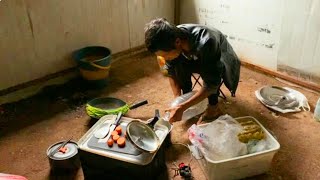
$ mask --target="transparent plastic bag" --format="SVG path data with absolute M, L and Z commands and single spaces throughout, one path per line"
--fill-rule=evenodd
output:
M 263 151 L 269 149 L 269 145 L 266 140 L 266 139 L 259 140 L 253 139 L 254 140 L 249 140 L 247 144 L 248 154 L 249 152 L 249 154 Z
M 320 122 L 320 97 L 317 102 L 316 106 L 314 110 L 314 116 L 313 116 L 316 121 Z
M 239 141 L 238 136 L 237 138 L 238 133 L 242 131 L 243 127 L 235 120 L 229 115 L 225 115 L 218 118 L 218 119 L 212 122 L 202 129 L 194 125 L 190 127 L 188 131 L 189 139 L 194 145 L 201 149 L 205 156 L 213 160 L 220 160 L 227 159 L 247 154 L 248 153 L 246 144 Z
M 257 98 L 261 103 L 270 108 L 274 110 L 282 113 L 299 112 L 302 110 L 306 111 L 310 111 L 310 107 L 307 99 L 304 94 L 303 94 L 300 92 L 295 90 L 288 87 L 280 87 L 283 89 L 289 92 L 286 96 L 281 96 L 284 97 L 280 99 L 273 105 L 269 104 L 264 101 L 266 101 L 264 97 L 262 97 L 260 90 L 266 87 L 263 87 L 255 91 L 255 94 Z M 275 96 L 278 96 L 276 93 Z
M 206 99 L 205 99 L 197 104 L 188 108 L 188 109 L 184 111 L 182 118 L 182 120 L 188 120 L 204 112 L 207 107 L 208 103 L 207 97 Z M 191 91 L 191 92 L 184 94 L 178 97 L 172 101 L 170 106 L 171 108 L 175 107 L 181 103 L 185 102 L 193 96 L 197 91 Z
M 188 130 L 188 137 L 191 143 L 194 145 L 198 148 L 202 150 L 202 152 L 206 151 L 206 148 L 208 148 L 208 140 L 209 140 L 207 136 L 203 133 L 203 129 L 199 128 L 197 125 L 193 124 Z

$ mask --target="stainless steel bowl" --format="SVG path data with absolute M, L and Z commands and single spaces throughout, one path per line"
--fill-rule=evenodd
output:
M 273 86 L 267 86 L 260 89 L 259 93 L 262 99 L 263 103 L 264 103 L 270 106 L 276 106 L 282 109 L 286 109 L 298 107 L 299 105 L 299 103 L 296 98 L 294 94 L 288 90 L 281 87 Z

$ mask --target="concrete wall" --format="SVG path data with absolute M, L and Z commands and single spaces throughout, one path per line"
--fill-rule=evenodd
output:
M 199 23 L 215 27 L 219 29 L 228 36 L 228 40 L 233 46 L 237 53 L 243 60 L 274 70 L 293 70 L 316 77 L 320 77 L 320 15 L 320 1 L 316 0 L 308 0 L 304 1 L 294 0 L 261 0 L 257 1 L 253 0 L 182 0 L 180 7 L 180 23 Z M 295 74 L 299 77 L 299 72 Z
M 75 66 L 74 62 L 70 58 L 70 53 L 76 49 L 90 45 L 100 45 L 108 47 L 115 53 L 129 49 L 143 44 L 144 37 L 143 32 L 144 24 L 155 17 L 165 17 L 171 21 L 174 19 L 174 1 L 170 0 L 52 0 L 48 1 L 40 0 L 2 0 L 0 3 L 0 90 L 39 78 Z
M 302 74 L 295 72 L 296 76 L 303 75 L 303 73 L 311 75 L 304 78 L 307 80 L 310 78 L 312 79 L 312 75 L 320 78 L 320 0 L 307 0 L 303 1 L 295 0 L 283 0 L 284 4 L 282 20 L 280 40 L 280 45 L 278 53 L 278 67 L 284 70 L 296 69 L 302 72 Z M 320 83 L 320 81 L 316 82 Z

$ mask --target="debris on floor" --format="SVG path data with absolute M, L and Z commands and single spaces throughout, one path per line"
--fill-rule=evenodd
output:
M 271 112 L 272 116 L 276 118 L 280 117 L 279 116 L 277 113 L 273 112 Z

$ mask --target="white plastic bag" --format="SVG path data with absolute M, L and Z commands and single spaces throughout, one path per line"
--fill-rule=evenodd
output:
M 249 152 L 249 154 L 263 151 L 269 149 L 269 145 L 266 140 L 267 139 L 258 140 L 252 139 L 254 140 L 249 140 L 247 144 L 248 154 Z
M 202 150 L 203 152 L 207 150 L 205 149 L 208 148 L 207 143 L 208 145 L 208 140 L 209 140 L 207 136 L 203 133 L 203 129 L 199 128 L 196 124 L 193 124 L 188 130 L 188 135 L 189 139 L 193 145 L 194 145 L 198 148 Z
M 260 91 L 263 87 L 255 91 L 255 94 L 258 100 L 260 100 L 261 103 L 270 108 L 279 112 L 284 113 L 295 112 L 299 112 L 302 110 L 306 111 L 310 111 L 310 106 L 309 106 L 307 98 L 300 92 L 295 90 L 288 87 L 283 87 L 283 89 L 285 89 L 289 91 L 294 97 L 298 103 L 299 103 L 297 107 L 284 109 L 277 106 L 272 106 L 265 103 L 261 95 L 260 96 Z
M 219 160 L 227 159 L 247 154 L 248 153 L 246 144 L 239 141 L 237 136 L 243 129 L 241 125 L 229 115 L 225 115 L 218 118 L 218 119 L 212 122 L 203 129 L 199 128 L 194 125 L 188 130 L 189 137 L 190 141 L 204 152 L 204 155 L 209 158 L 216 161 Z

